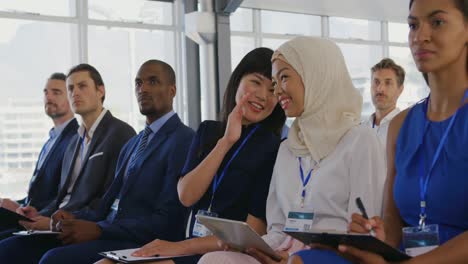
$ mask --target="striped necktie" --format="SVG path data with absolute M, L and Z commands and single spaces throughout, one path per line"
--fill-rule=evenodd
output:
M 147 145 L 148 137 L 152 132 L 151 128 L 148 126 L 146 126 L 141 136 L 137 147 L 131 157 L 129 162 L 127 171 L 125 175 L 125 179 L 127 179 L 129 175 L 133 173 L 135 169 L 136 162 L 140 159 Z

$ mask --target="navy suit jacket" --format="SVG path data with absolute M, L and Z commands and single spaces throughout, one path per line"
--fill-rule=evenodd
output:
M 85 209 L 74 213 L 77 218 L 98 222 L 102 230 L 101 240 L 124 240 L 144 244 L 157 238 L 172 241 L 184 240 L 185 226 L 188 210 L 179 201 L 177 191 L 177 184 L 190 144 L 194 135 L 194 131 L 182 123 L 176 113 L 168 120 L 154 136 L 148 144 L 141 159 L 137 161 L 134 173 L 124 180 L 127 164 L 137 145 L 142 133 L 131 139 L 121 151 L 114 181 L 102 200 L 98 210 Z M 117 198 L 121 198 L 115 217 L 109 217 L 112 205 Z
M 89 206 L 95 208 L 111 183 L 114 175 L 119 152 L 128 140 L 135 135 L 134 129 L 124 122 L 114 117 L 108 110 L 95 130 L 95 131 L 80 171 L 71 194 L 70 200 L 62 209 L 70 211 L 79 210 Z M 70 182 L 76 158 L 79 153 L 79 149 L 81 141 L 78 133 L 76 133 L 64 155 L 58 194 L 56 197 L 47 207 L 40 211 L 41 215 L 49 216 L 56 211 L 66 195 Z
M 35 207 L 37 210 L 41 210 L 51 202 L 56 197 L 61 176 L 62 161 L 65 152 L 71 140 L 76 133 L 78 127 L 78 123 L 74 117 L 65 127 L 46 157 L 41 168 L 37 171 L 37 162 L 36 164 L 35 175 L 31 178 L 27 197 L 19 201 L 18 202 L 24 205 L 30 202 L 30 205 Z

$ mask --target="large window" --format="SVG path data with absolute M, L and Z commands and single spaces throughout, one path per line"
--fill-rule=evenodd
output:
M 2 72 L 2 84 L 0 102 L 0 197 L 22 198 L 25 194 L 39 152 L 46 139 L 53 122 L 43 113 L 42 90 L 48 77 L 54 72 L 67 72 L 72 66 L 82 62 L 87 62 L 95 66 L 102 74 L 106 87 L 106 100 L 104 104 L 114 115 L 130 124 L 138 131 L 144 126 L 144 119 L 139 112 L 133 89 L 135 75 L 140 65 L 148 59 L 160 59 L 170 64 L 177 73 L 181 72 L 183 36 L 182 19 L 179 15 L 182 5 L 181 0 L 173 3 L 141 0 L 41 0 L 9 0 L 0 2 L 0 68 Z M 185 83 L 180 73 L 177 77 L 178 91 L 175 102 L 175 109 L 184 121 L 187 110 L 183 96 L 185 88 Z
M 318 36 L 330 38 L 336 42 L 341 49 L 354 84 L 363 96 L 363 102 L 362 119 L 366 118 L 375 111 L 372 102 L 370 92 L 370 68 L 385 57 L 389 57 L 405 68 L 406 73 L 405 88 L 398 102 L 398 107 L 405 109 L 427 95 L 428 90 L 420 72 L 416 68 L 407 44 L 408 26 L 404 23 L 398 23 L 337 17 L 324 17 L 301 14 L 252 9 L 241 9 L 231 16 L 231 54 L 234 67 L 239 60 L 249 51 L 253 43 L 256 47 L 263 46 L 275 49 L 286 41 L 297 35 Z M 238 23 L 254 25 L 245 31 Z

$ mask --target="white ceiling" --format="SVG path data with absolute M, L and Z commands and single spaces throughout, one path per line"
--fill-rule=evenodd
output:
M 263 9 L 304 13 L 317 15 L 334 16 L 375 20 L 381 20 L 395 22 L 405 22 L 408 15 L 409 0 L 244 0 L 241 5 L 242 7 L 246 7 Z

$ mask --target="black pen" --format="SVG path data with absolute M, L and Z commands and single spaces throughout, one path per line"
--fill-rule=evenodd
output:
M 367 214 L 364 206 L 361 199 L 359 198 L 361 197 L 357 197 L 355 201 L 356 201 L 356 204 L 362 215 L 365 219 L 369 219 L 368 215 Z
M 366 212 L 364 205 L 361 200 L 360 197 L 357 197 L 355 201 L 356 201 L 356 204 L 359 210 L 360 210 L 363 217 L 368 220 L 369 218 Z M 370 234 L 373 236 L 375 236 L 375 233 L 373 229 L 371 227 Z

